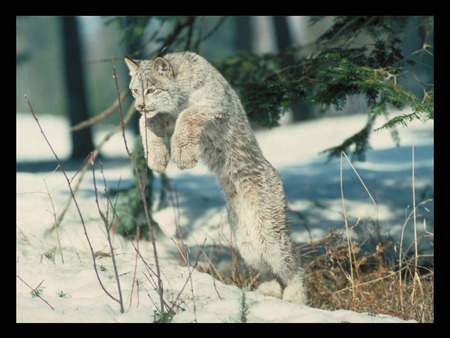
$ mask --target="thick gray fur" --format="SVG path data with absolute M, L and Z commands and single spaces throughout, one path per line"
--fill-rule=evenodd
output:
M 262 273 L 262 282 L 257 290 L 261 293 L 297 303 L 305 303 L 304 275 L 295 253 L 288 229 L 286 200 L 281 180 L 277 172 L 264 157 L 254 135 L 240 100 L 235 92 L 221 74 L 201 56 L 190 52 L 168 54 L 151 60 L 137 60 L 125 59 L 131 75 L 130 88 L 136 101 L 135 106 L 141 114 L 140 129 L 149 168 L 160 173 L 164 171 L 170 158 L 181 169 L 193 168 L 200 159 L 215 173 L 223 189 L 227 202 L 229 219 L 234 231 L 238 250 L 248 265 Z M 170 138 L 170 148 L 165 145 Z

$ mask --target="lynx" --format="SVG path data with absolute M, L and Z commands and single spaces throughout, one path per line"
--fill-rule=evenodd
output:
M 135 60 L 125 58 L 131 77 L 129 88 L 135 100 L 135 107 L 142 115 L 140 119 L 140 130 L 149 168 L 160 173 L 164 171 L 170 158 L 181 169 L 192 169 L 201 158 L 209 169 L 215 173 L 227 200 L 228 217 L 233 230 L 239 252 L 247 264 L 261 273 L 261 282 L 258 292 L 296 303 L 305 303 L 306 299 L 303 283 L 303 271 L 299 264 L 289 235 L 287 221 L 287 205 L 281 180 L 278 173 L 264 157 L 251 128 L 240 99 L 218 70 L 202 57 L 192 52 L 179 52 L 149 60 Z M 165 146 L 170 137 L 170 147 Z

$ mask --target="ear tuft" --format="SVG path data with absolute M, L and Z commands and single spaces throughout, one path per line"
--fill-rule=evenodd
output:
M 168 61 L 162 57 L 156 57 L 152 64 L 151 68 L 152 70 L 157 72 L 159 75 L 171 78 L 174 74 L 173 70 Z
M 138 62 L 127 57 L 124 58 L 126 65 L 127 65 L 130 72 L 130 75 L 133 76 L 133 75 L 137 70 L 139 67 L 139 66 Z

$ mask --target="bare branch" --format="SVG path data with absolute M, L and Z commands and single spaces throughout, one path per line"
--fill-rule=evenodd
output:
M 115 111 L 115 109 L 117 109 L 119 102 L 117 98 L 112 105 L 108 108 L 102 112 L 97 115 L 70 128 L 69 130 L 72 132 L 77 131 L 92 125 L 105 118 Z M 128 94 L 130 89 L 126 89 L 120 93 L 120 99 L 123 100 Z
M 109 132 L 97 146 L 93 151 L 93 155 L 94 159 L 98 156 L 102 147 L 115 133 L 122 129 L 122 125 L 118 125 L 118 126 Z M 78 190 L 81 182 L 84 177 L 84 175 L 89 167 L 90 167 L 90 163 L 86 162 L 82 168 L 80 176 L 73 190 L 75 195 Z M 55 226 L 57 226 L 63 221 L 64 217 L 72 199 L 69 199 L 66 205 L 59 216 Z M 125 117 L 123 122 L 125 125 L 129 122 L 135 111 L 133 103 L 129 109 Z
M 106 233 L 106 237 L 109 245 L 112 262 L 119 295 L 119 299 L 117 300 L 120 306 L 120 312 L 123 313 L 124 311 L 122 293 L 120 283 L 114 251 L 111 240 L 109 224 L 108 218 L 110 201 L 108 192 L 107 191 L 107 187 L 106 180 L 103 174 L 103 166 L 101 162 L 101 171 L 104 181 L 105 191 L 107 198 L 107 207 L 106 216 L 102 211 L 99 204 L 98 199 L 98 193 L 95 176 L 95 171 L 94 158 L 91 152 L 92 164 L 92 169 L 94 186 L 95 198 L 98 210 L 101 217 L 103 221 Z
M 52 306 L 36 292 L 35 292 L 38 287 L 34 288 L 32 287 L 27 283 L 18 275 L 16 275 L 17 278 L 28 287 L 34 292 L 35 296 L 36 296 L 44 302 L 53 310 L 54 310 L 53 306 Z

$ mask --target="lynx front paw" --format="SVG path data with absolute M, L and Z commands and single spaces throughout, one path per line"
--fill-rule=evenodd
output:
M 197 163 L 200 157 L 200 149 L 198 144 L 191 144 L 186 146 L 172 146 L 172 159 L 177 165 L 179 169 L 190 169 L 194 167 Z
M 148 167 L 152 170 L 158 173 L 160 173 L 164 172 L 167 166 L 169 159 L 169 154 L 167 149 L 165 145 L 155 144 L 154 143 L 146 156 Z
M 197 138 L 193 137 L 189 137 L 185 134 L 175 133 L 172 137 L 171 144 L 171 156 L 172 160 L 176 163 L 179 169 L 189 169 L 194 167 L 198 161 L 201 153 L 199 144 Z

